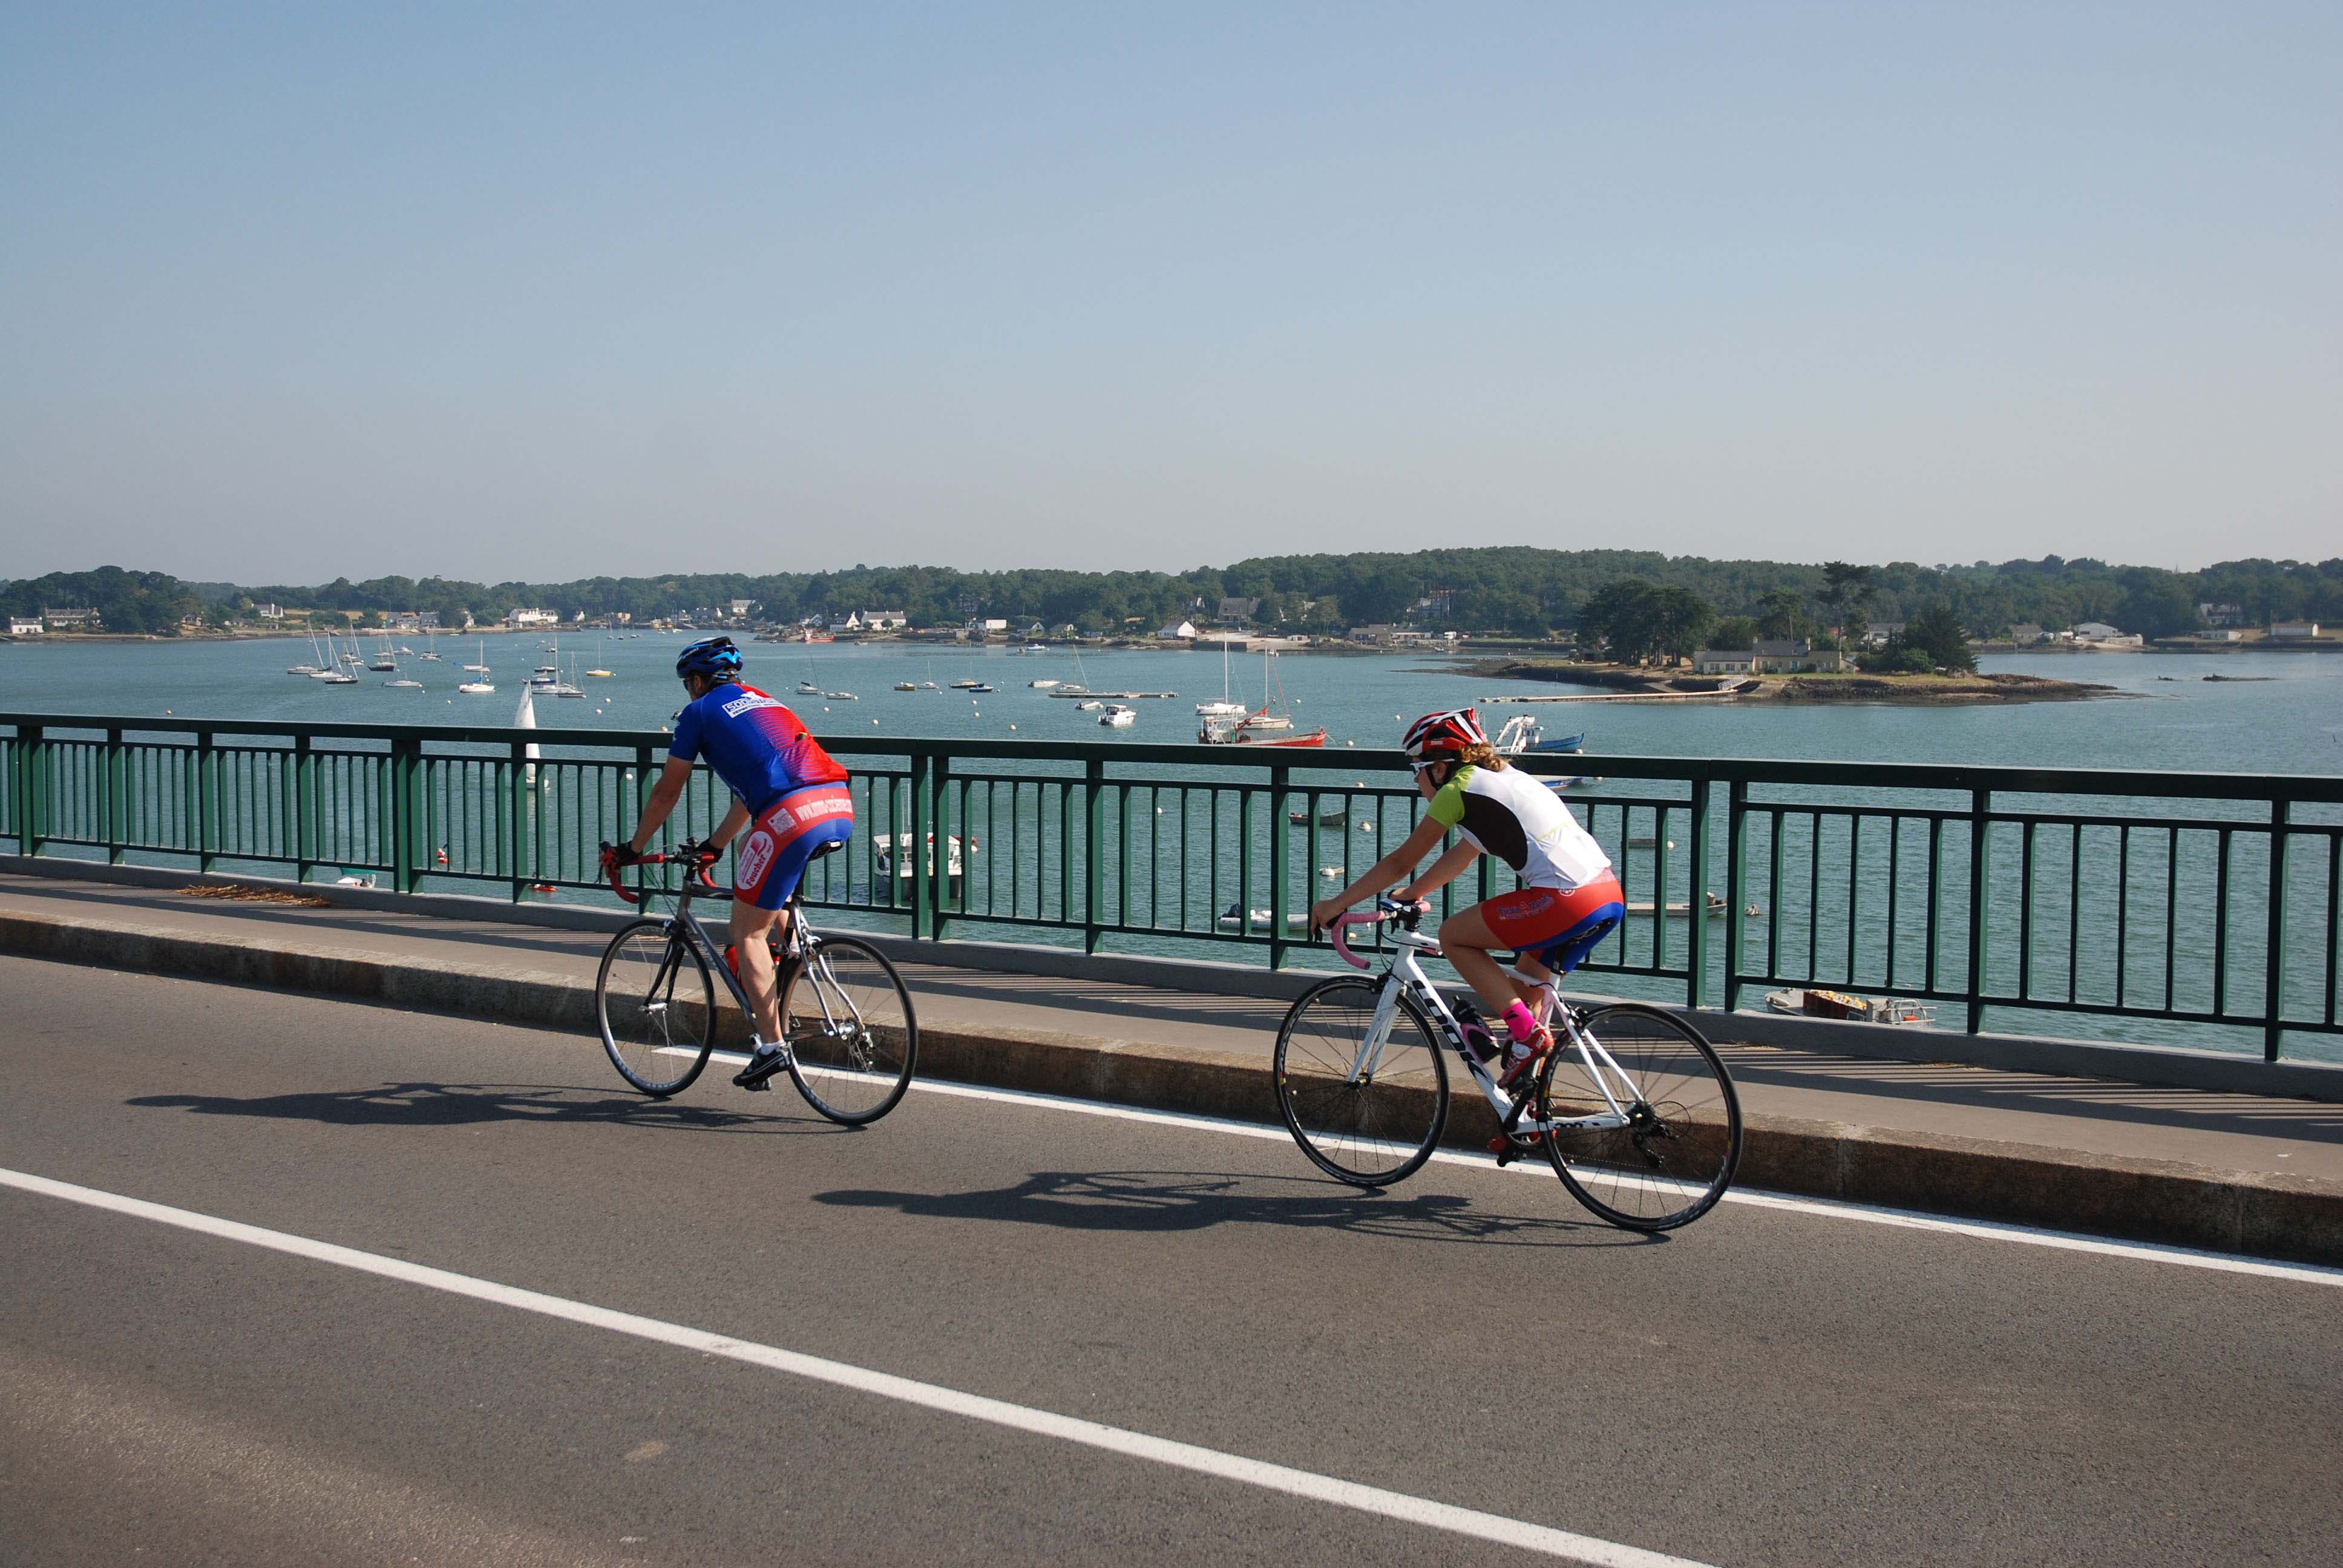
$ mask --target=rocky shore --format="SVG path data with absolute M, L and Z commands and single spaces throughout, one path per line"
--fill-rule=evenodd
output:
M 1771 675 L 1738 679 L 1584 662 L 1489 660 L 1473 668 L 1473 673 L 1489 678 L 1563 683 L 1659 697 L 1733 689 L 1736 700 L 1792 702 L 1847 701 L 1921 704 L 2079 700 L 2117 695 L 2113 687 L 2006 672 L 1963 675 L 1906 675 L 1824 674 Z

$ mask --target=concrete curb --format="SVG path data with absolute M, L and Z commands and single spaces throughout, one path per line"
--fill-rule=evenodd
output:
M 2179 1162 L 2123 1160 L 2050 1148 L 1832 1122 L 1750 1115 L 1738 1182 L 1751 1188 L 2258 1256 L 2343 1265 L 2343 1182 L 2220 1171 Z M 341 956 L 246 940 L 159 932 L 90 920 L 0 913 L 0 951 L 53 960 L 285 990 L 592 1034 L 592 986 L 565 974 L 441 962 L 428 965 Z M 1275 1106 L 1267 1063 L 1252 1056 L 1044 1031 L 925 1027 L 921 1030 L 921 1074 L 943 1080 L 1273 1124 Z M 1459 1148 L 1482 1148 L 1495 1128 L 1484 1104 L 1453 1095 L 1445 1141 Z M 719 1040 L 742 1041 L 742 1020 L 725 1009 Z
M 1731 1012 L 1704 1008 L 1688 1015 L 1712 1039 L 1879 1060 L 1960 1064 L 2008 1070 L 2343 1103 L 2343 1065 L 2294 1060 L 2272 1063 L 2245 1053 L 2049 1037 L 1902 1028 L 1745 1010 Z M 1288 1002 L 1339 970 L 1265 968 L 1246 964 L 961 939 L 935 941 L 856 929 L 893 960 L 1008 974 L 1108 982 Z M 274 878 L 0 854 L 0 873 L 174 890 L 191 884 L 242 883 L 298 890 L 338 907 L 581 931 L 614 931 L 640 914 L 578 905 L 521 904 L 467 894 L 392 892 Z M 1574 986 L 1573 996 L 1586 1001 L 1646 1000 L 1604 996 Z

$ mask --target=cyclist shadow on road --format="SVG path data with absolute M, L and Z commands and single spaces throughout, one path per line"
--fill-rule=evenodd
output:
M 814 1202 L 847 1207 L 891 1208 L 912 1217 L 1013 1221 L 1067 1229 L 1142 1232 L 1197 1231 L 1225 1224 L 1274 1225 L 1339 1230 L 1413 1241 L 1575 1247 L 1664 1242 L 1665 1235 L 1636 1235 L 1585 1220 L 1501 1213 L 1458 1194 L 1433 1193 L 1403 1198 L 1386 1192 L 1366 1192 L 1308 1178 L 1269 1178 L 1169 1171 L 1035 1172 L 1011 1187 L 959 1193 L 919 1193 L 844 1189 L 811 1195 Z M 1265 1185 L 1287 1190 L 1264 1193 Z
M 337 1091 L 241 1098 L 190 1094 L 161 1094 L 130 1099 L 124 1103 L 141 1108 L 181 1109 L 196 1114 L 307 1121 L 335 1126 L 444 1127 L 518 1121 L 595 1122 L 648 1128 L 778 1134 L 843 1131 L 811 1114 L 761 1114 L 546 1085 L 414 1081 Z

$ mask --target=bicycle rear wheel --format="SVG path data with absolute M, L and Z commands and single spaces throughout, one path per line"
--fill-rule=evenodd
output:
M 1395 997 L 1388 1034 L 1370 1073 L 1355 1072 L 1363 1047 L 1373 1030 L 1383 990 L 1381 982 L 1338 977 L 1312 989 L 1294 1003 L 1281 1027 L 1273 1064 L 1279 1109 L 1296 1141 L 1316 1166 L 1341 1181 L 1363 1187 L 1388 1186 L 1413 1173 L 1429 1159 L 1444 1122 L 1450 1091 L 1437 1039 L 1421 1009 L 1403 994 Z
M 889 1112 L 905 1094 L 916 1064 L 919 1034 L 911 999 L 890 962 L 875 948 L 855 938 L 817 936 L 802 962 L 790 966 L 780 1004 L 783 1036 L 791 1052 L 789 1073 L 801 1096 L 821 1115 L 844 1125 L 866 1125 Z
M 1736 1092 L 1720 1059 L 1699 1032 L 1671 1013 L 1646 1006 L 1620 1003 L 1581 1017 L 1578 1028 L 1603 1044 L 1626 1078 L 1624 1085 L 1606 1070 L 1605 1081 L 1630 1121 L 1626 1127 L 1553 1131 L 1540 1141 L 1562 1181 L 1584 1207 L 1610 1223 L 1638 1231 L 1657 1231 L 1687 1224 L 1715 1206 L 1731 1182 L 1742 1147 L 1742 1124 Z M 1576 1050 L 1564 1040 L 1550 1053 L 1539 1075 L 1536 1109 L 1541 1121 L 1605 1114 L 1610 1109 Z
M 623 928 L 607 947 L 596 980 L 595 1000 L 602 1040 L 612 1063 L 629 1085 L 652 1097 L 666 1098 L 690 1085 L 703 1069 L 713 1043 L 715 1024 L 714 985 L 707 965 L 691 945 L 659 920 L 642 920 Z

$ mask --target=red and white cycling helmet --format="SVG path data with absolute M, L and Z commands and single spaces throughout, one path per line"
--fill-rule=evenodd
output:
M 1469 708 L 1425 715 L 1408 728 L 1401 745 L 1413 761 L 1420 764 L 1443 757 L 1454 757 L 1473 747 L 1489 743 L 1473 708 Z

